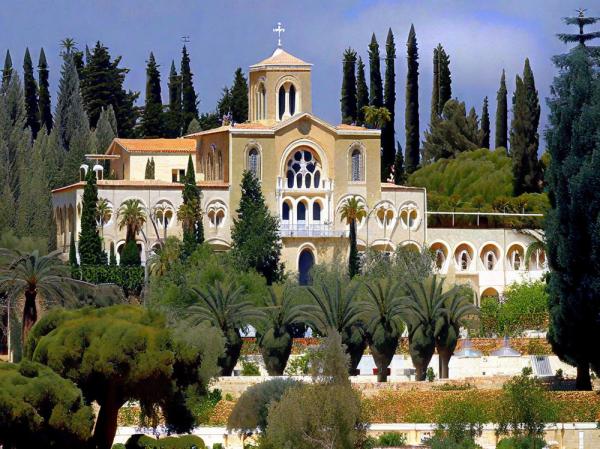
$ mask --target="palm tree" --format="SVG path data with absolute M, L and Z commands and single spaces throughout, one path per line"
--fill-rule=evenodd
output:
M 167 218 L 169 211 L 172 215 L 172 210 L 167 204 L 163 202 L 155 206 L 153 211 L 154 213 L 154 217 L 159 217 L 160 222 L 163 227 L 163 240 L 166 241 L 167 239 Z
M 61 40 L 60 42 L 60 46 L 64 49 L 66 54 L 70 54 L 72 51 L 76 51 L 77 50 L 76 45 L 76 41 L 72 38 L 67 38 Z
M 166 274 L 180 258 L 181 250 L 180 243 L 178 239 L 174 237 L 170 237 L 164 241 L 164 243 L 158 248 L 153 256 L 151 256 L 149 263 L 149 270 L 151 275 L 160 277 Z
M 369 127 L 377 129 L 381 129 L 385 124 L 391 120 L 391 116 L 389 111 L 386 107 L 366 106 L 363 109 L 365 118 L 365 122 Z
M 455 350 L 460 334 L 460 328 L 468 316 L 478 315 L 479 311 L 473 304 L 464 288 L 455 284 L 446 294 L 447 296 L 444 305 L 443 317 L 445 318 L 443 327 L 436 337 L 435 343 L 439 358 L 439 377 L 446 380 L 449 376 L 449 362 Z
M 396 350 L 400 338 L 404 330 L 404 326 L 400 318 L 400 312 L 402 308 L 402 298 L 400 294 L 400 284 L 389 279 L 386 281 L 379 279 L 364 284 L 367 294 L 363 309 L 364 322 L 367 323 L 367 340 L 376 366 L 378 370 L 378 382 L 385 382 L 387 378 L 387 372 Z
M 13 310 L 16 302 L 24 298 L 22 317 L 22 325 L 21 342 L 24 344 L 32 326 L 37 322 L 39 307 L 42 303 L 46 307 L 57 304 L 65 305 L 75 299 L 73 287 L 78 282 L 70 277 L 70 268 L 59 259 L 60 251 L 56 251 L 42 257 L 36 249 L 30 253 L 24 253 L 14 250 L 0 249 L 0 291 L 5 292 L 9 307 Z
M 342 336 L 342 342 L 346 347 L 346 351 L 350 357 L 349 373 L 356 376 L 358 366 L 367 344 L 364 327 L 360 320 L 362 311 L 357 298 L 358 285 L 342 281 L 337 275 L 334 279 L 322 279 L 313 286 L 309 286 L 306 290 L 309 294 L 313 302 L 305 316 L 305 321 L 317 332 L 323 336 L 329 336 L 333 330 Z
M 341 219 L 346 221 L 350 228 L 350 234 L 349 236 L 350 240 L 349 269 L 349 275 L 351 279 L 360 272 L 357 246 L 356 227 L 356 222 L 362 220 L 366 215 L 366 211 L 364 205 L 360 202 L 356 196 L 354 196 L 347 199 L 341 207 Z
M 219 282 L 209 285 L 203 290 L 193 287 L 190 292 L 198 299 L 198 303 L 189 307 L 187 311 L 191 325 L 197 325 L 203 322 L 207 322 L 211 325 L 220 329 L 225 337 L 225 351 L 218 361 L 222 376 L 230 376 L 238 360 L 242 345 L 240 330 L 250 324 L 260 322 L 264 315 L 257 307 L 247 300 L 244 288 Z
M 269 294 L 262 309 L 264 316 L 257 324 L 257 340 L 268 374 L 278 376 L 282 375 L 284 371 L 291 352 L 293 340 L 292 333 L 294 324 L 300 324 L 306 312 L 307 306 L 297 302 L 292 296 L 289 288 L 279 286 L 269 288 Z
M 139 199 L 128 199 L 122 203 L 118 211 L 119 224 L 118 222 L 119 229 L 126 228 L 126 241 L 134 240 L 144 224 L 146 223 L 146 213 L 143 205 Z
M 425 381 L 427 368 L 435 351 L 436 339 L 442 332 L 446 323 L 447 310 L 443 307 L 450 296 L 449 292 L 443 293 L 443 277 L 438 283 L 438 277 L 435 275 L 430 278 L 419 282 L 411 282 L 406 285 L 407 295 L 402 302 L 401 313 L 402 319 L 407 324 L 409 343 L 409 349 L 412 361 L 416 369 L 416 380 Z
M 96 208 L 96 220 L 100 229 L 101 235 L 103 239 L 103 229 L 105 224 L 110 220 L 112 213 L 112 209 L 108 201 L 104 198 L 99 198 Z
M 196 219 L 198 215 L 196 205 L 194 201 L 186 203 L 182 203 L 179 207 L 177 211 L 177 218 L 182 224 L 182 228 L 189 232 L 193 232 Z

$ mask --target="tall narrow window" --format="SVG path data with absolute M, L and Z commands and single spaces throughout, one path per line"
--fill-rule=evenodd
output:
M 258 179 L 260 179 L 260 156 L 258 151 L 256 148 L 252 148 L 248 154 L 248 161 L 247 166 L 249 171 L 253 173 L 254 176 Z
M 351 181 L 362 181 L 362 155 L 360 149 L 356 149 L 352 152 L 351 159 Z
M 321 220 L 321 206 L 318 202 L 314 202 L 313 205 L 313 210 L 312 215 L 313 221 L 317 222 Z
M 266 106 L 266 93 L 265 89 L 264 84 L 261 84 L 259 88 L 258 103 L 258 119 L 261 120 L 266 118 L 265 108 Z
M 284 86 L 281 86 L 279 90 L 278 97 L 278 104 L 279 108 L 278 115 L 279 120 L 281 120 L 285 112 L 285 102 L 286 104 L 285 97 L 285 90 Z
M 292 84 L 289 89 L 289 95 L 290 111 L 290 115 L 294 115 L 295 114 L 296 100 L 296 90 L 294 85 Z
M 299 202 L 297 206 L 297 220 L 300 222 L 304 222 L 306 219 L 306 206 L 304 202 Z
M 289 221 L 290 217 L 290 207 L 288 203 L 286 202 L 285 201 L 282 205 L 282 220 L 285 221 Z

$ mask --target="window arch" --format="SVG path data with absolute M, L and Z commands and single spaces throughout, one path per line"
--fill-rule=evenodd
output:
M 154 213 L 157 221 L 160 227 L 164 229 L 168 228 L 171 224 L 173 220 L 175 214 L 174 209 L 170 202 L 164 200 L 157 203 L 154 208 Z
M 259 149 L 253 146 L 248 152 L 247 159 L 247 170 L 253 173 L 253 174 L 257 179 L 261 179 L 261 161 Z
M 350 160 L 350 178 L 351 182 L 357 182 L 364 181 L 364 157 L 362 149 L 355 145 L 351 151 Z
M 515 271 L 523 270 L 524 266 L 524 251 L 522 247 L 517 244 L 513 244 L 509 249 L 507 253 L 508 262 L 511 269 Z
M 292 209 L 288 201 L 287 200 L 283 202 L 282 207 L 282 221 L 288 222 L 290 221 L 291 213 L 291 209 Z
M 315 222 L 320 222 L 321 220 L 321 214 L 322 210 L 321 205 L 319 201 L 314 201 L 312 207 L 312 221 Z
M 297 205 L 296 213 L 296 217 L 297 221 L 302 222 L 306 221 L 306 214 L 307 210 L 305 201 L 300 201 Z
M 496 267 L 501 254 L 500 249 L 494 243 L 489 243 L 484 246 L 481 250 L 480 255 L 481 261 L 483 265 L 485 270 L 489 271 L 493 271 Z
M 257 91 L 255 108 L 256 110 L 256 120 L 262 120 L 266 119 L 266 90 L 263 82 L 261 82 L 258 87 Z
M 315 263 L 315 258 L 312 249 L 308 248 L 304 248 L 300 253 L 298 260 L 299 285 L 308 285 L 311 283 L 311 279 L 310 272 Z
M 206 208 L 206 212 L 209 220 L 209 227 L 216 229 L 223 227 L 226 218 L 227 212 L 227 208 L 225 204 L 220 200 L 216 200 L 208 204 Z
M 299 148 L 291 154 L 287 161 L 286 170 L 286 184 L 287 188 L 304 189 L 320 188 L 322 165 L 313 151 L 307 148 Z
M 463 243 L 458 246 L 455 251 L 455 260 L 458 271 L 470 271 L 472 263 L 474 254 L 473 253 L 473 249 L 469 244 Z
M 281 121 L 285 112 L 286 104 L 286 97 L 285 88 L 283 85 L 279 88 L 278 97 L 278 117 Z
M 434 263 L 437 270 L 442 270 L 445 266 L 448 255 L 448 248 L 444 243 L 440 242 L 436 242 L 431 245 L 430 250 L 433 254 L 434 258 Z
M 407 229 L 414 230 L 418 229 L 421 221 L 420 213 L 418 207 L 415 203 L 410 202 L 405 204 L 401 206 L 399 215 L 401 223 L 403 228 Z

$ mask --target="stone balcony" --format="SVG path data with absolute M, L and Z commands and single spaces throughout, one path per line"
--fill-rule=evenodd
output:
M 309 237 L 343 237 L 347 236 L 347 231 L 343 230 L 335 229 L 332 224 L 310 223 L 311 224 L 293 223 L 287 223 L 281 222 L 279 229 L 279 233 L 281 237 L 300 237 L 304 238 Z

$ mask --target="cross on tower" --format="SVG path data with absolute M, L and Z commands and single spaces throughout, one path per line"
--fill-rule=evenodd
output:
M 280 47 L 282 46 L 281 41 L 281 33 L 285 32 L 285 28 L 282 27 L 282 23 L 280 22 L 277 23 L 277 28 L 273 28 L 273 32 L 276 33 L 278 33 L 278 47 Z

